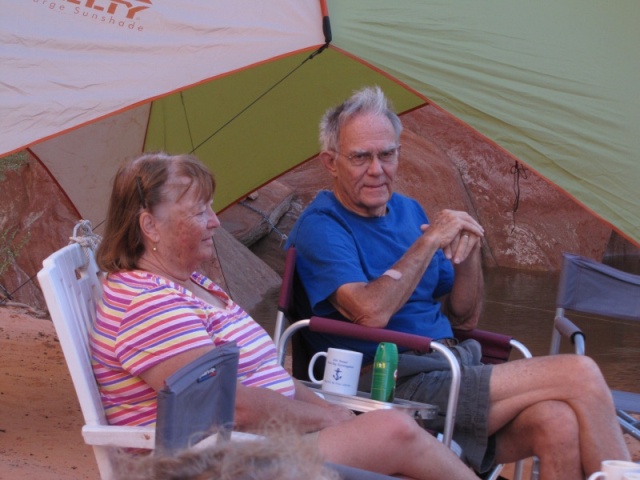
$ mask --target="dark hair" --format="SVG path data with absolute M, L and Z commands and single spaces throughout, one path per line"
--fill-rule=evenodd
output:
M 393 110 L 390 102 L 379 87 L 367 87 L 353 93 L 354 94 L 341 104 L 328 110 L 322 117 L 319 128 L 319 137 L 320 145 L 322 150 L 337 150 L 338 146 L 340 130 L 351 119 L 356 116 L 364 114 L 379 114 L 387 117 L 393 126 L 397 142 L 403 129 L 401 121 L 397 115 Z
M 119 168 L 115 176 L 109 204 L 104 235 L 96 255 L 98 265 L 103 271 L 112 272 L 135 269 L 140 258 L 144 252 L 143 238 L 138 219 L 140 213 L 145 209 L 152 212 L 156 206 L 164 201 L 167 193 L 165 186 L 170 178 L 183 177 L 190 179 L 179 198 L 195 183 L 197 196 L 204 199 L 211 199 L 215 190 L 215 181 L 212 173 L 193 155 L 169 155 L 162 152 L 144 154 L 138 157 L 124 161 Z

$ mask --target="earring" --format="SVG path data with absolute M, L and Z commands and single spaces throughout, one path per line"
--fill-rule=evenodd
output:
M 157 248 L 155 246 L 151 249 L 155 252 L 157 251 Z

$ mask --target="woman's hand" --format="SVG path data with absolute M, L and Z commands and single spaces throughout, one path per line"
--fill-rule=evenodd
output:
M 327 407 L 329 411 L 329 417 L 335 421 L 331 425 L 335 425 L 349 421 L 354 419 L 356 415 L 353 411 L 342 406 L 337 404 L 333 404 L 329 403 Z

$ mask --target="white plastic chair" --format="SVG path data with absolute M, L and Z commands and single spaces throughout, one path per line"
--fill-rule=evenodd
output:
M 85 443 L 92 446 L 99 471 L 102 480 L 114 479 L 114 469 L 111 462 L 110 453 L 113 447 L 149 449 L 155 449 L 155 427 L 116 426 L 108 424 L 91 364 L 89 341 L 89 333 L 95 320 L 97 304 L 102 294 L 101 275 L 96 263 L 93 251 L 76 243 L 67 246 L 55 252 L 43 261 L 43 268 L 37 275 L 68 367 L 85 422 L 82 432 Z M 346 479 L 380 479 L 389 477 L 338 465 L 328 464 L 329 468 L 335 469 Z M 250 433 L 233 431 L 230 436 L 232 441 L 250 440 L 262 437 Z M 218 439 L 215 433 L 195 445 L 193 449 L 201 449 L 211 445 Z
M 154 449 L 155 441 L 155 427 L 143 427 L 115 426 L 108 424 L 100 397 L 98 388 L 91 366 L 88 334 L 95 319 L 97 303 L 102 293 L 100 274 L 91 250 L 85 249 L 78 244 L 71 244 L 55 252 L 43 261 L 43 268 L 38 274 L 38 279 L 63 351 L 85 422 L 82 432 L 85 443 L 92 446 L 102 480 L 112 478 L 112 470 L 109 455 L 109 446 L 132 448 Z

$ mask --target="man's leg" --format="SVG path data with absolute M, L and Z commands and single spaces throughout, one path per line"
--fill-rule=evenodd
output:
M 564 402 L 571 408 L 577 422 L 579 451 L 584 471 L 588 474 L 598 470 L 601 461 L 605 459 L 630 459 L 621 431 L 616 419 L 612 398 L 608 387 L 598 367 L 589 357 L 574 355 L 555 355 L 514 361 L 495 366 L 491 377 L 490 388 L 489 433 L 495 433 L 506 427 L 511 421 L 531 407 L 543 402 L 554 401 Z M 524 420 L 530 421 L 528 412 Z
M 511 463 L 521 459 L 536 456 L 540 459 L 540 478 L 547 479 L 579 480 L 584 478 L 581 462 L 578 441 L 579 432 L 576 416 L 567 403 L 556 401 L 545 401 L 527 408 L 514 419 L 496 433 L 496 462 L 501 463 Z

